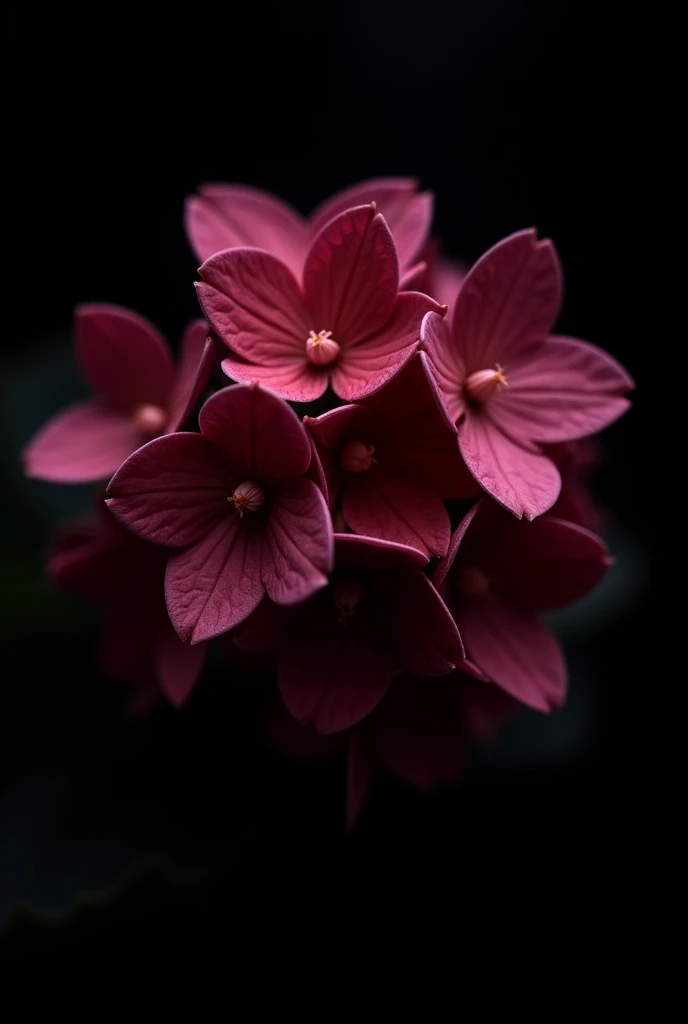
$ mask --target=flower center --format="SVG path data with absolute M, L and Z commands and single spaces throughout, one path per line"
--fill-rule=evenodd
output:
M 152 438 L 161 434 L 165 426 L 167 419 L 167 413 L 163 408 L 154 404 L 143 403 L 136 407 L 131 417 L 131 422 L 134 428 L 143 434 Z
M 316 365 L 325 366 L 334 362 L 338 356 L 340 351 L 340 346 L 331 336 L 332 332 L 323 330 L 317 333 L 312 329 L 306 342 L 306 354 L 310 361 Z
M 470 597 L 479 597 L 484 595 L 490 590 L 490 582 L 488 577 L 484 571 L 480 568 L 475 566 L 468 566 L 460 571 L 457 578 L 456 583 L 457 588 L 461 594 Z
M 370 468 L 371 464 L 377 463 L 374 457 L 375 448 L 372 444 L 368 444 L 357 440 L 347 442 L 342 448 L 339 456 L 339 460 L 341 468 L 348 472 L 361 472 Z
M 342 624 L 353 615 L 363 595 L 363 589 L 360 579 L 354 576 L 344 575 L 337 578 L 332 582 L 331 587 L 332 600 L 339 613 L 339 620 Z
M 475 403 L 482 404 L 486 402 L 495 391 L 501 391 L 508 383 L 500 364 L 496 363 L 494 368 L 481 370 L 469 375 L 464 384 L 466 393 Z
M 243 517 L 244 512 L 254 512 L 261 508 L 265 500 L 265 494 L 262 488 L 256 483 L 252 481 L 245 481 L 237 487 L 233 494 L 227 498 L 227 502 L 234 502 L 235 510 L 239 516 Z

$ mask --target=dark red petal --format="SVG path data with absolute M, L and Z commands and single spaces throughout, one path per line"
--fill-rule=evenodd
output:
M 204 664 L 208 647 L 206 643 L 191 644 L 181 642 L 166 615 L 159 628 L 155 652 L 157 681 L 164 694 L 174 706 L 181 707 L 189 697 L 197 682 Z
M 187 237 L 199 260 L 204 261 L 223 250 L 236 247 L 253 247 L 265 250 L 278 257 L 296 276 L 300 275 L 307 246 L 307 231 L 302 218 L 284 202 L 265 192 L 245 186 L 225 184 L 208 184 L 200 186 L 198 195 L 191 196 L 186 200 L 185 221 Z
M 58 483 L 87 483 L 108 478 L 142 442 L 142 438 L 132 425 L 127 415 L 106 408 L 96 400 L 74 405 L 58 414 L 42 427 L 25 448 L 22 455 L 26 476 Z
M 215 528 L 190 548 L 170 555 L 165 580 L 165 592 L 168 611 L 173 625 L 182 640 L 191 639 L 193 644 L 217 636 L 238 625 L 256 608 L 265 593 L 261 577 L 261 531 L 237 516 L 228 514 Z
M 327 573 L 333 568 L 334 548 L 331 520 L 324 495 L 310 479 L 295 479 L 284 485 L 271 498 L 268 518 L 265 525 L 266 535 L 262 548 L 262 579 L 268 596 L 278 604 L 288 605 L 307 599 L 316 590 L 328 584 Z
M 199 414 L 199 423 L 204 438 L 211 442 L 243 479 L 251 479 L 261 484 L 276 485 L 291 478 L 301 476 L 307 471 L 311 457 L 310 447 L 304 426 L 296 414 L 285 401 L 259 386 L 250 384 L 230 386 L 217 392 L 206 401 Z
M 215 351 L 212 339 L 208 337 L 209 326 L 205 320 L 196 320 L 187 327 L 182 342 L 181 357 L 169 405 L 169 416 L 166 432 L 170 433 L 178 430 L 190 415 L 208 381 L 214 362 Z
M 519 701 L 538 710 L 548 712 L 563 705 L 566 689 L 566 669 L 561 650 L 554 636 L 530 613 L 491 599 L 462 601 L 456 610 L 457 619 L 465 642 L 468 655 L 492 680 Z
M 107 505 L 116 518 L 135 534 L 154 543 L 172 547 L 182 547 L 196 542 L 213 530 L 218 523 L 233 516 L 227 500 L 241 480 L 232 477 L 231 472 L 221 462 L 214 446 L 199 434 L 180 432 L 155 439 L 134 453 L 117 472 L 108 485 L 109 498 Z
M 312 243 L 304 268 L 304 286 L 312 321 L 309 329 L 332 331 L 334 339 L 344 349 L 383 327 L 389 319 L 394 309 L 398 291 L 398 264 L 393 240 L 386 223 L 371 204 L 347 210 L 328 223 Z
M 149 321 L 128 309 L 108 304 L 86 304 L 76 310 L 76 346 L 78 358 L 83 371 L 93 390 L 115 409 L 128 413 L 140 404 L 153 404 L 167 409 L 174 380 L 174 365 L 169 347 L 161 334 Z
M 460 635 L 452 616 L 440 596 L 427 578 L 419 570 L 397 570 L 377 574 L 371 582 L 375 595 L 375 613 L 390 649 L 393 653 L 396 665 L 407 671 L 421 675 L 433 676 L 446 674 L 462 661 L 465 655 Z

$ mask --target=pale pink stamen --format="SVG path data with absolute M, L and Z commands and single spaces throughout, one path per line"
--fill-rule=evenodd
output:
M 485 595 L 490 588 L 489 578 L 482 569 L 474 566 L 470 566 L 461 570 L 457 578 L 457 586 L 460 592 L 466 596 L 473 597 L 479 597 Z
M 246 481 L 239 485 L 231 496 L 226 500 L 234 503 L 236 511 L 241 518 L 245 512 L 254 512 L 261 508 L 265 500 L 265 494 L 262 488 L 256 483 L 252 481 Z
M 332 332 L 323 330 L 317 333 L 311 329 L 306 343 L 306 353 L 310 361 L 316 365 L 321 366 L 325 366 L 334 362 L 337 358 L 340 352 L 340 346 L 331 336 Z
M 131 417 L 131 422 L 135 429 L 139 431 L 143 434 L 152 438 L 158 436 L 163 432 L 167 419 L 167 413 L 163 408 L 154 404 L 143 403 L 136 407 Z
M 469 375 L 464 386 L 467 394 L 476 403 L 483 404 L 491 397 L 494 392 L 502 390 L 508 383 L 503 370 L 498 362 L 493 369 L 487 369 L 478 371 Z
M 363 595 L 363 588 L 360 579 L 354 576 L 340 576 L 334 580 L 331 586 L 332 599 L 335 606 L 340 613 L 339 621 L 344 622 L 353 615 Z
M 371 444 L 367 444 L 360 441 L 350 441 L 343 446 L 339 458 L 340 465 L 346 472 L 361 472 L 370 468 L 376 461 L 374 457 L 375 447 Z

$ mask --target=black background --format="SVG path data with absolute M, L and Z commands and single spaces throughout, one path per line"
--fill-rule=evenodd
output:
M 636 58 L 640 27 L 591 5 L 516 0 L 353 3 L 287 6 L 258 2 L 148 14 L 127 6 L 41 11 L 9 5 L 10 78 L 6 107 L 5 282 L 3 308 L 3 638 L 5 654 L 2 715 L 6 900 L 63 916 L 81 890 L 101 894 L 59 924 L 22 913 L 11 920 L 7 935 L 19 953 L 113 943 L 200 946 L 251 920 L 285 939 L 295 910 L 301 925 L 323 934 L 352 912 L 382 928 L 381 902 L 390 898 L 405 921 L 410 907 L 441 912 L 507 900 L 516 892 L 557 909 L 604 889 L 606 901 L 622 900 L 617 866 L 642 813 L 638 730 L 648 672 L 639 638 L 651 615 L 649 529 L 637 488 L 648 450 L 649 397 L 643 385 L 649 324 L 638 283 L 648 256 L 640 159 L 649 131 Z M 40 553 L 56 515 L 88 500 L 80 488 L 60 499 L 54 487 L 20 481 L 18 448 L 43 420 L 79 392 L 76 370 L 66 370 L 72 308 L 82 300 L 119 302 L 148 316 L 175 342 L 195 308 L 195 263 L 182 233 L 182 199 L 204 181 L 242 181 L 280 194 L 304 212 L 340 187 L 371 176 L 412 173 L 437 195 L 435 228 L 451 254 L 470 262 L 506 233 L 531 225 L 554 239 L 564 266 L 567 293 L 560 330 L 597 342 L 623 362 L 639 384 L 634 410 L 605 434 L 606 460 L 594 483 L 619 545 L 620 574 L 585 618 L 586 641 L 573 629 L 570 653 L 583 667 L 575 710 L 521 728 L 507 757 L 479 763 L 460 788 L 425 798 L 389 783 L 380 787 L 353 835 L 343 832 L 343 765 L 287 766 L 264 750 L 253 731 L 261 700 L 250 680 L 232 680 L 218 662 L 183 714 L 165 710 L 140 726 L 127 721 L 120 692 L 104 685 L 95 668 L 95 616 L 62 603 L 40 579 Z M 551 748 L 572 731 L 561 757 Z

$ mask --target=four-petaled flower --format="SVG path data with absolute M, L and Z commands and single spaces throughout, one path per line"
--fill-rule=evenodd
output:
M 602 578 L 610 563 L 605 544 L 587 529 L 547 515 L 532 522 L 520 521 L 485 496 L 471 508 L 453 534 L 448 554 L 439 564 L 432 579 L 452 611 L 462 634 L 468 658 L 492 681 L 522 702 L 545 713 L 562 705 L 566 687 L 566 670 L 560 647 L 551 632 L 537 617 L 538 612 L 559 608 L 582 597 Z
M 235 354 L 222 362 L 223 369 L 233 380 L 261 382 L 286 399 L 303 402 L 315 400 L 324 393 L 330 380 L 336 395 L 349 402 L 381 389 L 403 366 L 417 350 L 423 316 L 430 311 L 443 312 L 434 300 L 418 292 L 399 292 L 399 271 L 394 241 L 383 218 L 372 204 L 347 210 L 328 222 L 314 239 L 306 257 L 302 286 L 286 264 L 264 250 L 245 248 L 229 249 L 208 259 L 200 268 L 202 282 L 196 283 L 200 304 L 216 333 Z
M 22 453 L 27 476 L 60 483 L 84 483 L 108 478 L 130 454 L 151 438 L 178 430 L 190 414 L 208 379 L 213 359 L 213 348 L 205 321 L 199 320 L 189 325 L 183 338 L 180 365 L 175 369 L 169 346 L 154 326 L 138 314 L 114 305 L 88 304 L 78 308 L 76 314 L 76 349 L 81 369 L 98 398 L 78 403 L 58 414 L 39 430 Z
M 110 511 L 127 527 L 142 538 L 174 549 L 167 562 L 165 589 L 169 616 L 181 639 L 196 643 L 220 634 L 237 625 L 252 612 L 266 592 L 278 605 L 303 601 L 326 584 L 332 558 L 332 526 L 325 501 L 316 484 L 303 476 L 310 464 L 311 450 L 304 426 L 285 402 L 256 385 L 238 385 L 218 391 L 202 407 L 199 417 L 201 433 L 180 432 L 155 439 L 135 452 L 120 468 L 108 486 Z
M 430 355 L 449 415 L 458 425 L 459 446 L 467 465 L 483 489 L 518 516 L 532 519 L 552 507 L 560 491 L 560 475 L 553 461 L 544 454 L 541 445 L 574 440 L 597 432 L 618 418 L 630 405 L 624 396 L 634 385 L 625 370 L 605 352 L 585 342 L 567 337 L 547 337 L 559 313 L 562 292 L 561 275 L 554 247 L 549 241 L 537 241 L 535 231 L 527 230 L 512 235 L 489 250 L 468 273 L 458 294 L 451 324 L 433 314 L 424 319 L 421 343 Z

